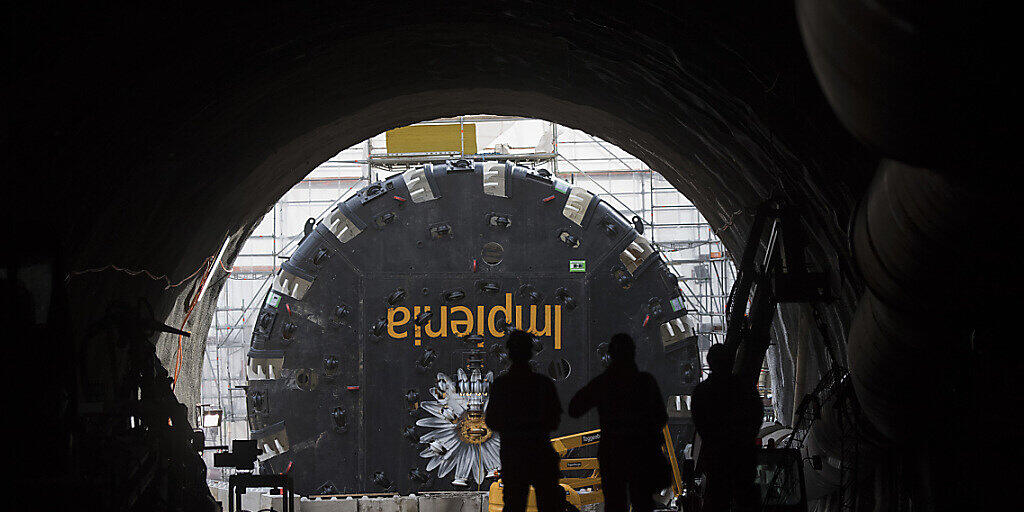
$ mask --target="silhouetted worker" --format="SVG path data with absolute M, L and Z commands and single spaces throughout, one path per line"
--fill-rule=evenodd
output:
M 504 512 L 523 512 L 527 505 L 529 485 L 534 487 L 539 512 L 563 512 L 565 505 L 565 492 L 558 484 L 560 474 L 558 456 L 550 443 L 550 432 L 558 427 L 562 410 L 557 392 L 552 379 L 532 371 L 529 365 L 533 348 L 533 337 L 524 331 L 514 330 L 508 335 L 507 348 L 512 364 L 507 373 L 496 378 L 491 388 L 485 419 L 487 426 L 500 434 L 501 475 L 503 488 Z
M 732 374 L 733 359 L 729 350 L 722 343 L 711 346 L 706 357 L 712 375 L 696 386 L 691 399 L 691 410 L 696 429 L 703 443 L 700 455 L 701 468 L 708 478 L 708 486 L 705 492 L 703 510 L 729 510 L 735 505 L 735 510 L 753 510 L 757 505 L 758 495 L 754 485 L 757 450 L 755 440 L 763 419 L 763 406 L 753 383 L 744 382 Z
M 627 493 L 634 512 L 648 512 L 654 508 L 653 493 L 670 484 L 670 469 L 661 452 L 662 430 L 667 421 L 666 405 L 657 382 L 650 373 L 639 371 L 635 362 L 635 343 L 628 334 L 618 333 L 611 338 L 608 349 L 611 361 L 607 369 L 574 395 L 569 404 L 569 414 L 576 419 L 596 406 L 598 412 L 601 434 L 598 456 L 606 512 L 623 512 L 627 510 Z

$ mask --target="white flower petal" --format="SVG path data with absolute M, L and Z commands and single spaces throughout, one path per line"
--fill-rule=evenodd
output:
M 463 443 L 456 437 L 454 441 L 450 446 L 449 451 L 444 454 L 441 458 L 447 459 L 456 460 L 458 453 L 466 449 L 466 445 Z
M 423 402 L 420 402 L 420 408 L 426 411 L 432 415 L 439 418 L 443 417 L 441 412 L 444 405 L 440 402 L 427 401 Z
M 490 473 L 496 469 L 500 469 L 501 465 L 500 460 L 500 456 L 498 450 L 498 441 L 493 437 L 481 445 L 481 450 L 484 466 L 488 473 Z
M 479 444 L 473 448 L 473 457 L 471 470 L 473 478 L 477 484 L 482 484 L 485 477 L 483 465 L 482 448 Z
M 443 445 L 446 439 L 455 437 L 455 426 L 451 426 L 447 428 L 434 429 L 420 437 L 420 443 L 429 443 L 434 440 L 440 440 Z
M 429 417 L 425 418 L 422 418 L 416 421 L 416 426 L 435 428 L 443 428 L 452 427 L 454 424 L 444 419 L 436 417 Z
M 448 376 L 443 373 L 437 373 L 437 385 L 438 389 L 447 395 L 452 393 L 457 392 L 456 386 L 452 380 Z
M 457 450 L 450 452 L 447 457 L 442 458 L 438 472 L 438 478 L 442 478 L 452 471 L 456 466 L 457 458 L 452 456 L 458 449 Z M 458 448 L 462 448 L 461 446 Z
M 441 410 L 441 417 L 447 420 L 453 424 L 458 422 L 459 415 L 451 408 L 447 406 L 443 406 Z
M 453 431 L 452 436 L 440 441 L 445 449 L 450 451 L 462 444 L 456 433 Z
M 436 440 L 430 442 L 426 448 L 420 452 L 420 456 L 427 458 L 432 458 L 440 455 L 447 452 L 448 448 L 444 447 L 442 443 Z
M 464 482 L 469 476 L 475 459 L 475 450 L 471 447 L 467 446 L 460 450 L 456 458 L 455 480 L 460 480 Z
M 458 416 L 462 416 L 467 408 L 467 399 L 462 395 L 453 393 L 447 397 L 446 405 L 452 412 Z

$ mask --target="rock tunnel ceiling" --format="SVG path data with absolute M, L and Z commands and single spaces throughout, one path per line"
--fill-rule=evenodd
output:
M 50 169 L 77 169 L 59 188 L 68 192 L 47 206 L 70 222 L 17 224 L 26 233 L 59 232 L 71 268 L 91 268 L 111 263 L 156 269 L 171 275 L 186 275 L 220 246 L 226 234 L 249 230 L 267 208 L 311 168 L 345 146 L 392 127 L 468 111 L 541 117 L 584 130 L 635 154 L 694 201 L 733 253 L 739 249 L 750 217 L 741 211 L 775 194 L 823 213 L 808 218 L 816 260 L 835 270 L 842 293 L 829 324 L 841 340 L 858 291 L 845 248 L 844 226 L 858 191 L 865 186 L 874 161 L 837 125 L 810 72 L 792 12 L 765 4 L 756 11 L 728 7 L 643 3 L 623 11 L 553 4 L 514 3 L 499 14 L 476 6 L 349 6 L 346 16 L 316 10 L 209 12 L 198 18 L 183 14 L 166 23 L 148 23 L 150 13 L 139 12 L 139 23 L 113 26 L 103 11 L 69 12 L 40 24 L 49 29 L 17 35 L 26 47 L 40 47 L 40 58 L 18 60 L 28 101 L 14 111 L 23 128 L 15 136 L 48 141 L 38 154 L 62 147 L 54 159 L 21 158 L 27 176 L 54 176 Z M 151 284 L 118 277 L 90 276 L 76 280 L 70 291 L 79 327 L 103 310 L 96 296 L 145 296 L 174 323 L 182 320 L 173 296 Z M 179 397 L 186 403 L 196 403 L 203 344 L 188 345 Z M 57 70 L 67 76 L 96 78 L 95 84 L 44 79 Z M 89 25 L 110 28 L 87 33 L 96 43 L 80 48 L 73 43 Z M 169 337 L 159 340 L 161 357 L 172 357 L 177 343 Z M 414 80 L 380 80 L 396 68 Z M 233 30 L 222 30 L 217 19 L 233 19 Z M 132 94 L 109 95 L 129 83 Z M 192 32 L 203 37 L 183 38 L 172 35 Z M 124 41 L 134 41 L 130 54 L 124 53 Z M 76 109 L 63 108 L 74 97 Z
M 264 449 L 263 470 L 277 472 L 290 468 L 300 494 L 373 489 L 406 491 L 479 485 L 498 469 L 499 436 L 488 429 L 482 418 L 492 377 L 509 367 L 503 336 L 514 326 L 536 335 L 534 369 L 552 377 L 564 400 L 606 367 L 606 342 L 614 332 L 628 332 L 638 340 L 638 363 L 656 376 L 666 396 L 690 393 L 700 374 L 696 337 L 675 278 L 658 252 L 631 224 L 597 196 L 547 174 L 506 163 L 452 160 L 445 164 L 430 164 L 370 185 L 340 204 L 309 232 L 276 278 L 259 315 L 248 354 L 250 378 L 247 397 L 252 435 Z M 595 427 L 595 417 L 563 420 L 559 433 L 574 433 Z

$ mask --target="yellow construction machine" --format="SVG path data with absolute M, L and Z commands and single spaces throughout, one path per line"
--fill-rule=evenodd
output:
M 553 438 L 551 444 L 560 457 L 560 470 L 564 473 L 559 482 L 565 491 L 567 502 L 579 510 L 588 505 L 604 502 L 598 459 L 594 457 L 580 458 L 565 458 L 570 451 L 576 448 L 599 445 L 601 434 L 599 429 Z M 672 440 L 667 425 L 663 429 L 664 443 L 663 448 L 668 458 L 672 471 L 672 490 L 675 495 L 679 495 L 683 488 L 682 480 Z M 503 505 L 502 482 L 499 478 L 489 488 L 489 512 L 501 512 Z M 538 511 L 534 490 L 530 487 L 526 512 L 534 512 Z M 566 472 L 579 472 L 590 471 L 584 476 L 564 476 Z

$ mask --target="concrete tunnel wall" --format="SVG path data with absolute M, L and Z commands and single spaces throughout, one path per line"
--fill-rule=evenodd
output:
M 17 208 L 40 213 L 14 223 L 15 237 L 57 239 L 69 270 L 117 265 L 182 279 L 218 250 L 228 234 L 238 242 L 287 188 L 340 149 L 390 128 L 437 117 L 467 113 L 523 115 L 548 119 L 592 133 L 638 156 L 693 200 L 735 256 L 741 250 L 755 205 L 773 196 L 805 208 L 813 261 L 829 270 L 837 299 L 825 309 L 829 329 L 842 348 L 861 285 L 847 247 L 847 222 L 878 161 L 844 131 L 832 114 L 810 71 L 791 5 L 677 5 L 637 1 L 620 10 L 572 2 L 512 2 L 495 10 L 474 4 L 443 6 L 398 2 L 389 6 L 296 7 L 109 12 L 95 9 L 48 11 L 22 6 L 14 15 L 14 108 L 11 141 Z M 145 297 L 173 326 L 181 320 L 183 293 L 140 277 L 104 272 L 76 276 L 68 282 L 74 326 L 81 330 L 115 298 Z M 771 353 L 784 421 L 791 415 L 798 348 L 789 341 L 809 313 L 802 307 L 784 307 Z M 186 405 L 197 401 L 203 346 L 199 336 L 187 343 L 178 395 Z M 176 337 L 164 336 L 157 347 L 164 363 L 172 366 Z M 810 344 L 819 369 L 827 361 L 820 346 Z M 208 309 L 218 293 L 211 289 L 198 310 Z M 58 190 L 54 197 L 37 197 L 31 190 Z M 202 318 L 187 328 L 205 334 Z M 813 388 L 814 375 L 800 389 Z

